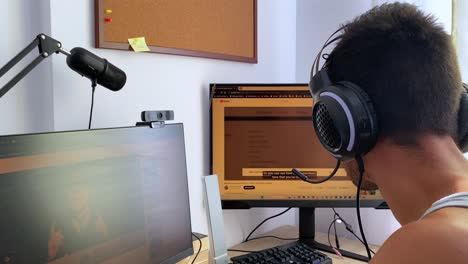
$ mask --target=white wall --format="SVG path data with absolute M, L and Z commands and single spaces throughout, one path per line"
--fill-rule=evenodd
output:
M 11 134 L 50 131 L 53 127 L 52 89 L 51 60 L 45 60 L 11 90 L 0 99 L 0 124 L 0 135 Z M 13 1 L 0 1 L 0 34 L 2 37 L 0 43 L 0 68 L 5 64 L 30 43 L 31 43 L 38 33 L 50 34 L 50 25 L 49 4 L 48 0 L 17 0 Z M 4 85 L 34 58 L 40 54 L 36 48 L 0 80 L 0 88 Z
M 322 47 L 327 38 L 343 24 L 351 20 L 356 16 L 364 12 L 372 7 L 371 0 L 355 0 L 351 1 L 335 0 L 322 1 L 318 0 L 297 0 L 296 9 L 297 9 L 296 24 L 297 29 L 296 40 L 296 81 L 308 83 L 310 78 L 310 70 L 313 61 L 318 52 Z
M 461 69 L 462 79 L 465 83 L 468 82 L 468 53 L 466 50 L 468 43 L 468 34 L 464 33 L 468 31 L 468 2 L 464 1 L 456 0 L 454 3 L 454 16 L 453 35 L 458 54 L 458 61 Z
M 126 86 L 120 92 L 112 92 L 101 87 L 96 90 L 95 107 L 93 119 L 93 127 L 109 127 L 133 125 L 139 118 L 139 114 L 142 110 L 171 109 L 175 111 L 176 121 L 184 123 L 186 138 L 186 148 L 193 230 L 206 233 L 206 222 L 202 200 L 201 176 L 209 174 L 209 116 L 208 83 L 213 82 L 295 82 L 295 16 L 296 8 L 294 2 L 263 0 L 258 1 L 258 64 L 253 64 L 169 55 L 135 53 L 131 52 L 100 49 L 94 49 L 94 22 L 93 1 L 75 1 L 72 6 L 68 1 L 51 0 L 51 32 L 54 37 L 61 40 L 65 48 L 81 46 L 105 58 L 125 71 L 128 79 Z M 53 58 L 54 116 L 56 130 L 83 129 L 87 127 L 90 99 L 90 82 L 69 70 L 63 58 Z M 224 211 L 225 216 L 228 245 L 239 243 L 245 233 L 265 217 L 276 211 L 272 209 L 246 211 Z M 281 219 L 283 223 L 295 224 L 294 214 Z

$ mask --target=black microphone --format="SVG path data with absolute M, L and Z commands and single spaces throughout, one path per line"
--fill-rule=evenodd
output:
M 325 178 L 320 180 L 315 180 L 311 179 L 306 175 L 302 173 L 302 172 L 295 168 L 292 169 L 292 173 L 294 174 L 302 180 L 309 183 L 314 184 L 319 184 L 327 181 L 333 177 L 335 175 L 339 168 L 341 164 L 341 160 L 337 159 L 337 162 L 335 167 L 331 174 Z
M 126 81 L 126 73 L 109 62 L 105 59 L 98 56 L 83 48 L 75 47 L 70 52 L 66 60 L 67 64 L 70 68 L 78 73 L 83 76 L 88 78 L 92 81 L 96 80 L 95 81 L 102 86 L 107 88 L 113 91 L 118 91 L 125 85 Z

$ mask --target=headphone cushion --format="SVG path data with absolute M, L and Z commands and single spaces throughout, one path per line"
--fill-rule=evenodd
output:
M 466 85 L 464 83 L 464 87 L 460 101 L 460 104 L 458 114 L 458 146 L 460 150 L 464 153 L 468 152 L 468 90 Z

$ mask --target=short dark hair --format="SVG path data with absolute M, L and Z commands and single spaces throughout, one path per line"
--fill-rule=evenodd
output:
M 434 17 L 423 13 L 415 6 L 403 3 L 394 3 L 377 6 L 345 25 L 341 39 L 329 56 L 327 62 L 327 72 L 333 82 L 347 80 L 358 85 L 368 93 L 374 104 L 379 122 L 379 137 L 389 138 L 401 145 L 412 145 L 417 143 L 417 136 L 429 134 L 449 135 L 457 139 L 457 115 L 462 89 L 462 84 L 455 49 L 451 38 L 436 21 Z

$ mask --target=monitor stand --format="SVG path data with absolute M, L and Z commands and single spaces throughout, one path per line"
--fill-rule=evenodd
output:
M 331 246 L 320 243 L 315 240 L 315 208 L 299 207 L 299 238 L 301 242 L 307 245 L 312 248 L 334 254 L 336 254 Z M 369 261 L 368 257 L 356 254 L 345 250 L 339 249 L 340 253 L 345 257 L 346 257 L 362 261 L 367 262 Z

